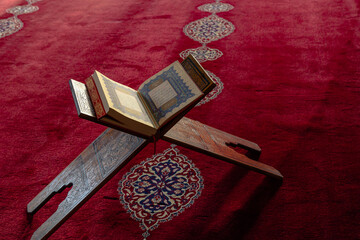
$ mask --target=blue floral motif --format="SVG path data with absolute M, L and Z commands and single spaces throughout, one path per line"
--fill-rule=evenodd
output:
M 23 26 L 23 25 L 22 21 L 15 16 L 4 19 L 0 19 L 0 38 L 2 38 L 6 36 L 8 36 L 20 30 Z
M 198 7 L 199 10 L 202 11 L 213 13 L 213 14 L 221 12 L 226 12 L 232 10 L 234 7 L 232 5 L 225 3 L 216 2 L 216 3 L 205 4 Z
M 139 202 L 143 209 L 149 211 L 153 213 L 163 210 L 172 205 L 172 199 L 183 195 L 187 189 L 191 187 L 186 178 L 185 177 L 177 176 L 177 173 L 181 172 L 182 170 L 178 163 L 169 160 L 164 162 L 161 162 L 155 166 L 151 167 L 151 171 L 154 175 L 145 175 L 141 176 L 138 180 L 133 183 L 134 190 L 137 194 L 146 195 L 146 197 Z
M 168 221 L 182 212 L 193 204 L 195 199 L 199 197 L 203 188 L 203 180 L 198 169 L 194 165 L 187 157 L 179 153 L 177 149 L 173 146 L 160 154 L 155 155 L 150 159 L 148 159 L 140 164 L 133 167 L 130 172 L 124 175 L 123 179 L 119 183 L 120 201 L 135 220 L 140 221 L 140 227 L 145 231 L 143 235 L 145 239 L 149 236 L 149 231 L 153 230 L 158 227 L 160 223 Z
M 36 6 L 32 6 L 32 4 L 42 0 L 27 0 L 28 4 L 27 5 L 17 6 L 7 9 L 6 10 L 7 13 L 13 14 L 13 16 L 6 19 L 0 19 L 0 39 L 7 36 L 11 35 L 17 32 L 23 28 L 23 24 L 21 20 L 17 17 L 18 15 L 32 13 L 40 9 Z
M 206 46 L 201 46 L 201 47 L 189 49 L 185 50 L 180 53 L 180 57 L 184 59 L 190 54 L 192 54 L 200 63 L 205 62 L 210 60 L 211 61 L 215 60 L 222 56 L 223 54 L 220 50 L 216 49 L 212 49 Z
M 206 44 L 211 42 L 216 41 L 227 36 L 232 33 L 235 29 L 234 25 L 230 22 L 214 14 L 192 22 L 185 26 L 183 30 L 185 34 L 192 39 L 201 43 Z

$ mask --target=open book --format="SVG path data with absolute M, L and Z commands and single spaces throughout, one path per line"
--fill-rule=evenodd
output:
M 85 80 L 86 86 L 98 120 L 106 125 L 115 126 L 128 132 L 145 137 L 151 137 L 156 135 L 159 130 L 165 126 L 173 125 L 188 111 L 216 86 L 215 84 L 196 60 L 191 55 L 180 64 L 178 60 L 147 80 L 136 90 L 114 81 L 97 71 L 91 76 Z

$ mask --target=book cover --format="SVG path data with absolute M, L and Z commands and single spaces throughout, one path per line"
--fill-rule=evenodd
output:
M 216 87 L 216 85 L 209 75 L 208 75 L 206 71 L 196 59 L 190 54 L 181 64 L 184 69 L 192 79 L 199 88 L 205 95 L 209 93 L 210 91 Z

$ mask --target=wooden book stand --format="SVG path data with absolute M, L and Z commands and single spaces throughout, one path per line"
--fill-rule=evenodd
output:
M 107 182 L 128 162 L 152 141 L 127 133 L 110 128 L 106 130 L 76 158 L 48 185 L 27 205 L 27 213 L 33 215 L 52 198 L 55 194 L 60 192 L 67 187 L 72 186 L 65 200 L 60 203 L 56 212 L 41 225 L 33 234 L 32 239 L 46 239 L 53 233 Z M 161 138 L 166 141 L 197 151 L 224 161 L 229 162 L 277 179 L 282 180 L 283 177 L 279 171 L 272 167 L 257 161 L 260 155 L 261 150 L 257 144 L 232 135 L 187 118 L 183 118 L 165 134 Z M 79 116 L 88 120 L 97 121 L 85 87 L 86 86 L 73 84 L 72 89 Z M 247 154 L 240 154 L 229 146 L 235 146 L 247 150 Z

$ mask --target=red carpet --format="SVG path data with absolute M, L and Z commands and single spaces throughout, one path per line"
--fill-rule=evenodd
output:
M 77 117 L 68 83 L 70 78 L 82 81 L 96 69 L 115 80 L 135 88 L 144 80 L 176 60 L 181 60 L 179 54 L 187 50 L 207 46 L 207 61 L 201 63 L 225 86 L 212 99 L 191 111 L 187 116 L 212 126 L 258 143 L 263 151 L 260 161 L 275 167 L 285 176 L 281 185 L 257 173 L 178 147 L 180 153 L 192 161 L 203 180 L 203 188 L 198 197 L 181 213 L 150 231 L 150 239 L 360 239 L 360 166 L 359 162 L 360 126 L 360 32 L 359 3 L 353 0 L 335 1 L 326 0 L 312 1 L 224 0 L 228 5 L 212 4 L 208 11 L 222 10 L 216 13 L 221 28 L 213 27 L 216 35 L 196 35 L 203 23 L 190 23 L 212 15 L 201 5 L 215 2 L 211 0 L 193 1 L 156 1 L 74 0 L 70 1 L 30 0 L 21 2 L 13 0 L 0 3 L 0 68 L 2 84 L 0 92 L 1 113 L 0 222 L 0 239 L 29 239 L 34 231 L 54 212 L 67 193 L 59 194 L 40 210 L 30 222 L 26 215 L 26 205 L 87 146 L 106 128 Z M 131 218 L 119 201 L 118 184 L 134 166 L 151 157 L 153 148 L 148 146 L 52 235 L 52 239 L 143 239 L 139 222 Z M 171 146 L 162 141 L 157 148 L 159 154 Z M 11 35 L 10 27 L 22 28 Z M 20 5 L 25 7 L 4 11 Z

